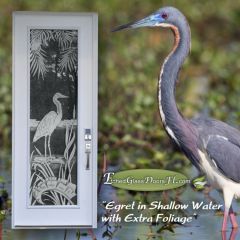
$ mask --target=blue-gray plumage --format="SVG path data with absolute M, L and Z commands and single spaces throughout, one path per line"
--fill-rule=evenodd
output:
M 240 183 L 240 131 L 234 128 L 223 122 L 214 119 L 206 118 L 197 118 L 192 120 L 192 122 L 198 130 L 199 138 L 201 141 L 198 145 L 203 149 L 205 149 L 211 161 L 215 164 L 218 169 L 223 175 L 237 183 Z
M 215 187 L 223 191 L 225 205 L 224 218 L 222 226 L 222 231 L 226 231 L 228 215 L 230 218 L 233 229 L 238 227 L 231 205 L 233 197 L 240 198 L 240 131 L 230 126 L 225 123 L 211 118 L 201 117 L 190 120 L 184 118 L 177 108 L 175 97 L 175 87 L 179 71 L 189 53 L 191 44 L 190 29 L 187 21 L 184 15 L 177 9 L 173 7 L 163 7 L 147 17 L 135 22 L 119 26 L 112 31 L 117 31 L 128 28 L 151 27 L 166 27 L 171 29 L 174 34 L 174 38 L 175 42 L 172 50 L 165 60 L 162 67 L 159 78 L 159 89 L 158 93 L 159 109 L 164 128 L 168 134 L 176 143 L 199 171 L 205 173 L 210 183 Z

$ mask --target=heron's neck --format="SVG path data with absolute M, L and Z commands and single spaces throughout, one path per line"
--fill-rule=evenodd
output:
M 60 101 L 54 98 L 53 101 L 57 108 L 57 111 L 58 117 L 59 115 L 62 119 L 62 109 Z
M 189 128 L 189 124 L 187 120 L 182 116 L 177 107 L 175 99 L 175 86 L 178 79 L 178 74 L 181 67 L 190 50 L 190 30 L 187 24 L 182 29 L 174 26 L 170 26 L 173 31 L 175 38 L 175 43 L 172 51 L 165 60 L 162 67 L 159 79 L 159 107 L 161 118 L 165 128 L 168 133 L 175 141 L 177 144 L 182 145 L 178 142 L 181 142 L 184 134 L 187 134 Z

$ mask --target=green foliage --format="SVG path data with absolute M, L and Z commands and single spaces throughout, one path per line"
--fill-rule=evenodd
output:
M 238 102 L 240 85 L 239 69 L 240 65 L 240 43 L 239 39 L 240 1 L 227 1 L 221 0 L 217 1 L 191 1 L 187 0 L 177 1 L 157 1 L 153 0 L 143 1 L 129 1 L 125 0 L 103 1 L 80 0 L 34 1 L 27 0 L 15 1 L 1 0 L 0 31 L 0 142 L 6 146 L 10 146 L 11 106 L 11 12 L 17 10 L 58 11 L 94 11 L 99 13 L 99 153 L 106 151 L 112 163 L 122 161 L 127 168 L 155 167 L 180 168 L 186 164 L 185 159 L 176 150 L 167 137 L 160 122 L 157 103 L 157 82 L 160 66 L 171 49 L 173 42 L 172 34 L 169 30 L 147 29 L 111 33 L 110 29 L 118 25 L 143 17 L 164 5 L 172 5 L 177 7 L 187 16 L 192 32 L 192 45 L 191 54 L 184 66 L 180 75 L 181 80 L 177 88 L 177 99 L 181 110 L 185 116 L 192 117 L 199 113 L 207 113 L 211 116 L 228 122 L 236 126 L 240 121 L 240 106 Z M 62 67 L 66 65 L 63 58 Z M 74 58 L 69 52 L 69 57 Z

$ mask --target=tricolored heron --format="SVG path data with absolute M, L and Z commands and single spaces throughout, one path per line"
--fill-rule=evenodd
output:
M 62 98 L 68 98 L 68 97 L 60 93 L 56 93 L 53 97 L 53 102 L 56 106 L 57 108 L 57 112 L 53 111 L 51 111 L 45 115 L 38 125 L 33 139 L 33 142 L 35 142 L 40 139 L 40 138 L 45 137 L 45 156 L 46 158 L 47 150 L 47 136 L 48 138 L 48 147 L 50 158 L 51 156 L 50 139 L 53 132 L 61 121 L 62 117 L 62 107 L 60 101 L 57 99 Z
M 117 31 L 129 28 L 152 27 L 166 27 L 171 29 L 174 35 L 175 42 L 172 50 L 165 60 L 162 66 L 159 77 L 158 94 L 159 109 L 162 122 L 165 129 L 168 134 L 179 147 L 198 170 L 205 173 L 211 185 L 218 189 L 222 190 L 225 204 L 224 217 L 222 227 L 222 231 L 226 231 L 228 217 L 229 215 L 233 228 L 237 228 L 238 226 L 233 210 L 231 206 L 233 197 L 240 198 L 240 131 L 223 122 L 213 119 L 205 117 L 201 117 L 189 120 L 184 117 L 179 111 L 175 99 L 175 86 L 178 79 L 178 74 L 183 63 L 189 53 L 191 41 L 189 25 L 184 15 L 177 9 L 173 7 L 163 7 L 152 14 L 138 21 L 116 27 L 113 31 Z

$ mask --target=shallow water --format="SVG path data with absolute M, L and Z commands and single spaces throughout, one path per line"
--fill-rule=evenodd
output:
M 152 227 L 152 237 L 150 237 L 151 233 L 151 229 L 148 224 L 141 223 L 135 224 L 134 223 L 122 224 L 122 229 L 118 230 L 115 235 L 113 239 L 118 240 L 130 239 L 143 240 L 149 239 L 184 240 L 190 240 L 194 239 L 203 240 L 236 240 L 240 239 L 240 231 L 234 231 L 233 233 L 229 222 L 228 226 L 228 230 L 222 237 L 221 228 L 222 220 L 223 216 L 216 215 L 214 210 L 208 210 L 206 211 L 197 211 L 198 215 L 197 219 L 195 219 L 190 223 L 185 225 L 177 226 L 173 229 L 174 233 L 167 230 L 162 232 L 161 235 L 155 234 L 159 227 Z M 181 201 L 184 203 L 190 200 L 209 202 L 206 198 L 202 192 L 197 192 L 193 191 L 190 187 L 188 187 L 181 196 Z M 217 191 L 213 190 L 210 194 L 211 198 L 219 204 L 223 204 L 221 196 Z M 239 205 L 234 200 L 233 205 L 233 209 L 238 213 L 239 211 Z M 237 219 L 240 224 L 240 218 L 239 213 Z M 189 208 L 188 212 L 191 213 L 192 210 Z M 100 238 L 100 233 L 98 229 L 98 235 Z M 103 225 L 101 222 L 100 226 Z M 162 238 L 159 237 L 162 236 Z
M 149 225 L 145 223 L 121 223 L 121 228 L 117 229 L 113 236 L 112 240 L 140 240 L 151 239 L 184 240 L 190 240 L 194 239 L 203 240 L 235 240 L 240 239 L 240 231 L 234 232 L 230 238 L 231 233 L 230 224 L 229 225 L 229 229 L 223 237 L 220 230 L 221 228 L 222 216 L 216 215 L 214 211 L 202 211 L 198 213 L 198 218 L 193 220 L 192 222 L 187 225 L 173 227 L 174 233 L 167 230 L 163 231 L 159 236 L 156 232 L 159 227 L 149 227 Z M 37 230 L 11 230 L 11 218 L 10 216 L 3 222 L 2 237 L 0 239 L 7 240 L 50 240 L 63 239 L 66 232 L 66 240 L 77 240 L 77 235 L 76 237 L 77 230 L 67 230 L 67 233 L 64 229 L 50 230 L 45 229 Z M 194 191 L 188 186 L 185 191 L 181 194 L 180 198 L 183 203 L 194 200 L 197 201 L 203 201 L 208 202 L 205 195 L 201 192 Z M 109 201 L 118 199 L 115 189 L 108 185 L 103 185 L 99 199 L 99 203 L 104 200 Z M 11 195 L 11 177 L 10 170 L 6 170 L 4 167 L 0 169 L 0 176 L 4 176 L 6 180 L 5 186 Z M 94 232 L 98 240 L 101 239 L 109 239 L 101 237 L 106 227 L 102 222 L 99 222 L 98 227 Z M 219 203 L 223 203 L 221 196 L 217 191 L 213 190 L 210 194 L 211 197 Z M 88 240 L 93 239 L 88 235 L 86 236 L 88 230 L 81 230 L 81 240 Z M 236 212 L 239 212 L 239 205 L 234 201 L 233 207 Z M 190 175 L 195 175 L 194 170 L 189 168 Z M 104 211 L 103 208 L 99 207 L 99 216 Z M 237 219 L 240 224 L 240 217 L 238 214 Z M 4 166 L 2 162 L 0 160 L 0 166 Z M 189 210 L 188 214 L 192 214 L 191 210 Z M 114 226 L 112 226 L 113 230 L 114 232 Z M 150 234 L 152 229 L 152 235 Z

